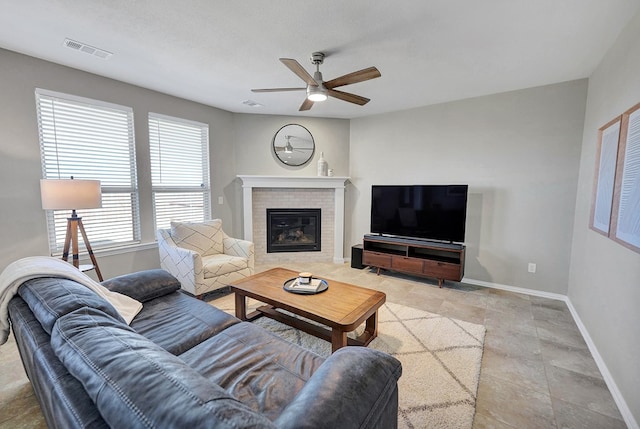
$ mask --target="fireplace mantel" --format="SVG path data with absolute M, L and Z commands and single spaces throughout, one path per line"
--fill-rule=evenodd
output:
M 273 176 L 251 175 L 238 175 L 237 177 L 241 179 L 243 184 L 243 188 L 313 188 L 320 189 L 325 188 L 344 189 L 349 177 L 309 176 Z
M 253 241 L 253 188 L 286 188 L 299 189 L 303 188 L 312 189 L 334 189 L 335 218 L 334 219 L 334 250 L 333 259 L 334 263 L 344 263 L 344 214 L 345 186 L 350 177 L 306 176 L 271 176 L 249 175 L 238 175 L 237 177 L 242 181 L 243 193 L 243 215 L 244 237 L 245 240 Z

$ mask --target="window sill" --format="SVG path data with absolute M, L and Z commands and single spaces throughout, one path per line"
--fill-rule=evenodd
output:
M 105 257 L 153 249 L 157 249 L 158 244 L 155 240 L 154 242 L 142 243 L 124 246 L 117 247 L 113 247 L 98 249 L 94 249 L 93 252 L 96 257 Z M 86 249 L 80 249 L 80 259 L 83 260 L 90 259 Z M 55 252 L 50 255 L 59 258 L 62 257 L 62 252 Z

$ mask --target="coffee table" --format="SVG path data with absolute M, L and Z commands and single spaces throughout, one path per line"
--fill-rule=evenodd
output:
M 284 282 L 298 276 L 297 272 L 282 268 L 274 268 L 230 284 L 231 289 L 235 294 L 235 310 L 237 318 L 247 321 L 263 316 L 271 318 L 320 338 L 332 342 L 332 353 L 344 346 L 351 345 L 367 346 L 377 335 L 378 310 L 386 300 L 386 295 L 381 292 L 317 276 L 327 281 L 330 287 L 325 291 L 314 295 L 297 294 L 285 291 L 283 287 Z M 266 304 L 257 308 L 254 312 L 247 314 L 246 297 L 255 299 Z M 356 338 L 348 338 L 347 334 L 366 322 L 365 331 Z M 282 310 L 318 323 L 324 326 L 317 325 L 282 312 Z

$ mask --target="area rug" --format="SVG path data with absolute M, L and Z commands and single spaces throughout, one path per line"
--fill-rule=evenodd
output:
M 399 381 L 399 414 L 398 427 L 403 428 L 453 428 L 468 429 L 472 427 L 475 410 L 476 396 L 483 350 L 485 327 L 393 303 L 386 303 L 379 311 L 378 337 L 372 341 L 369 347 L 389 353 L 402 362 L 403 373 Z M 253 322 L 282 337 L 324 357 L 329 357 L 331 350 L 330 343 L 263 316 Z M 212 304 L 230 313 L 234 313 L 232 300 L 212 301 Z

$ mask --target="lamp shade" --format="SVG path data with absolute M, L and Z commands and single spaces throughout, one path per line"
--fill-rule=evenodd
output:
M 101 191 L 100 180 L 57 179 L 40 179 L 42 208 L 46 210 L 73 209 L 85 209 L 98 208 L 102 207 Z

